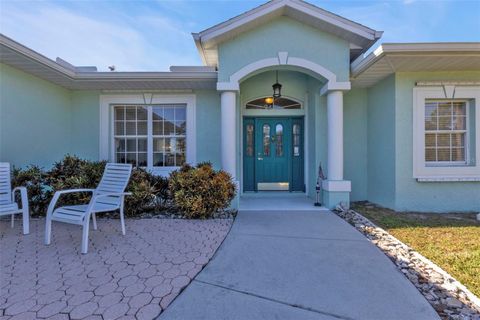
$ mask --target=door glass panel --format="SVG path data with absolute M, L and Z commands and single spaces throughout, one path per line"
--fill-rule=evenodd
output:
M 301 137 L 300 132 L 301 132 L 299 124 L 294 124 L 293 127 L 293 155 L 296 156 L 300 156 L 300 141 Z
M 270 156 L 270 125 L 266 124 L 264 124 L 263 127 L 263 150 L 264 156 Z
M 284 151 L 283 150 L 283 125 L 277 123 L 275 131 L 276 137 L 275 136 L 276 146 L 276 156 L 279 157 L 283 156 Z
M 251 157 L 252 157 L 254 152 L 253 140 L 254 129 L 253 124 L 248 124 L 246 127 L 246 156 Z
M 298 124 L 294 124 L 293 127 L 293 156 L 296 157 L 300 156 L 300 125 Z

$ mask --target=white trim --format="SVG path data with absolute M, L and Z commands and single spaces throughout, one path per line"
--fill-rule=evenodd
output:
M 320 91 L 320 95 L 323 95 L 333 91 L 347 91 L 351 89 L 351 83 L 349 82 L 331 82 L 329 81 L 322 87 Z
M 100 95 L 99 104 L 99 160 L 114 161 L 114 147 L 112 142 L 113 136 L 113 105 L 126 105 L 130 104 L 135 105 L 169 104 L 180 103 L 185 103 L 187 106 L 186 151 L 186 162 L 192 164 L 196 164 L 196 98 L 195 94 L 176 95 L 144 93 L 146 94 L 127 94 L 105 95 Z M 156 174 L 167 175 L 178 167 L 149 167 L 148 169 Z M 151 135 L 151 130 L 148 134 Z M 149 161 L 150 165 L 153 162 Z
M 324 67 L 316 63 L 309 60 L 297 57 L 289 57 L 287 52 L 278 52 L 276 57 L 273 57 L 259 60 L 251 63 L 243 67 L 231 75 L 228 82 L 233 85 L 238 83 L 243 80 L 249 75 L 257 71 L 271 67 L 284 65 L 297 67 L 309 71 L 313 72 L 321 77 L 325 78 L 327 81 L 336 82 L 336 74 Z
M 309 183 L 310 180 L 309 175 L 309 164 L 308 160 L 309 154 L 309 145 L 308 130 L 309 128 L 308 123 L 308 119 L 309 101 L 308 92 L 305 92 L 304 99 L 303 107 L 304 111 L 303 125 L 304 147 L 304 174 L 305 194 L 308 196 L 310 188 Z
M 429 177 L 418 177 L 417 180 L 419 182 L 475 182 L 480 181 L 480 177 L 476 178 L 477 177 L 463 177 L 459 176 L 457 177 L 433 177 L 435 178 Z
M 385 55 L 395 54 L 397 57 L 402 56 L 416 56 L 432 54 L 438 56 L 442 54 L 448 55 L 451 54 L 473 54 L 476 56 L 480 51 L 480 42 L 458 42 L 440 43 L 384 43 L 368 55 L 366 56 L 361 56 L 351 63 L 351 76 L 355 78 L 368 69 Z
M 453 89 L 454 99 L 474 100 L 475 112 L 475 153 L 474 155 L 466 150 L 466 158 L 468 165 L 434 166 L 427 166 L 425 159 L 425 120 L 425 99 L 448 99 L 443 86 L 435 87 L 414 87 L 413 93 L 413 177 L 419 181 L 470 181 L 480 179 L 480 87 L 466 87 L 458 86 Z M 467 140 L 471 133 L 469 129 L 470 118 L 467 122 Z M 466 141 L 466 148 L 467 150 L 469 141 Z
M 418 81 L 417 83 L 416 81 L 416 86 L 444 86 L 448 85 L 459 86 L 480 86 L 480 81 Z
M 322 189 L 326 191 L 333 192 L 351 192 L 351 181 L 345 180 L 326 180 L 322 181 Z
M 258 71 L 277 66 L 291 66 L 299 68 L 305 71 L 312 72 L 320 78 L 324 78 L 328 81 L 321 89 L 321 95 L 333 91 L 347 91 L 351 89 L 351 84 L 349 81 L 341 82 L 337 82 L 337 78 L 336 74 L 324 67 L 316 63 L 309 60 L 297 57 L 289 57 L 287 52 L 278 52 L 276 57 L 274 57 L 258 60 L 247 65 L 238 70 L 229 77 L 229 81 L 225 82 L 217 82 L 217 91 L 233 91 L 238 92 L 240 88 L 240 82 L 246 79 L 250 75 L 254 74 Z
M 281 16 L 286 16 L 323 31 L 329 32 L 354 44 L 364 52 L 378 39 L 382 36 L 383 32 L 377 31 L 322 9 L 306 2 L 295 0 L 273 0 L 260 6 L 214 26 L 193 35 L 196 46 L 204 64 L 209 64 L 210 57 L 216 58 L 218 54 L 216 46 L 222 42 L 235 37 L 244 32 L 252 29 L 259 25 Z M 210 65 L 217 65 L 219 61 L 216 61 Z

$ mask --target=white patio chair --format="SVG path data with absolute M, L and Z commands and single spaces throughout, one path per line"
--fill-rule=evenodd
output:
M 88 239 L 90 216 L 92 217 L 94 231 L 97 229 L 96 217 L 96 213 L 115 211 L 119 209 L 122 233 L 125 236 L 124 209 L 124 197 L 132 193 L 125 192 L 131 174 L 132 168 L 132 164 L 124 164 L 108 163 L 103 174 L 101 181 L 96 189 L 76 189 L 64 190 L 55 192 L 54 196 L 49 205 L 47 213 L 46 223 L 45 244 L 49 245 L 51 241 L 51 227 L 52 221 L 56 221 L 83 226 L 81 253 L 87 254 L 88 249 Z M 88 204 L 63 206 L 55 209 L 55 206 L 60 196 L 69 193 L 77 193 L 79 192 L 92 192 L 92 198 Z
M 22 213 L 23 223 L 23 234 L 29 234 L 29 206 L 28 202 L 27 189 L 24 187 L 17 187 L 12 190 L 11 187 L 11 178 L 10 163 L 0 163 L 0 216 L 11 215 L 11 227 L 14 228 L 14 215 Z M 21 208 L 19 208 L 15 200 L 15 193 L 19 190 L 21 197 Z

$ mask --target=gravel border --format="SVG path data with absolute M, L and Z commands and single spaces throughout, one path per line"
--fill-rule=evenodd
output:
M 480 320 L 480 299 L 471 292 L 463 285 L 449 274 L 434 263 L 417 252 L 354 210 L 346 210 L 338 206 L 334 212 L 353 226 L 364 235 L 390 258 L 401 272 L 411 281 L 438 313 L 442 319 Z

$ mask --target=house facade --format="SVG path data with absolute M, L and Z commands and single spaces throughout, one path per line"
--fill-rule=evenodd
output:
M 34 164 L 48 167 L 68 153 L 89 159 L 131 163 L 159 174 L 167 174 L 185 163 L 212 162 L 215 167 L 228 171 L 237 183 L 240 194 L 301 193 L 314 198 L 320 164 L 326 177 L 322 184 L 323 204 L 331 209 L 343 202 L 366 200 L 397 210 L 430 211 L 480 211 L 480 43 L 419 43 L 383 44 L 370 54 L 365 54 L 380 38 L 382 33 L 299 0 L 274 0 L 193 36 L 204 66 L 172 66 L 169 72 L 98 72 L 95 67 L 76 67 L 60 59 L 53 61 L 3 35 L 0 39 L 0 160 L 19 166 Z

